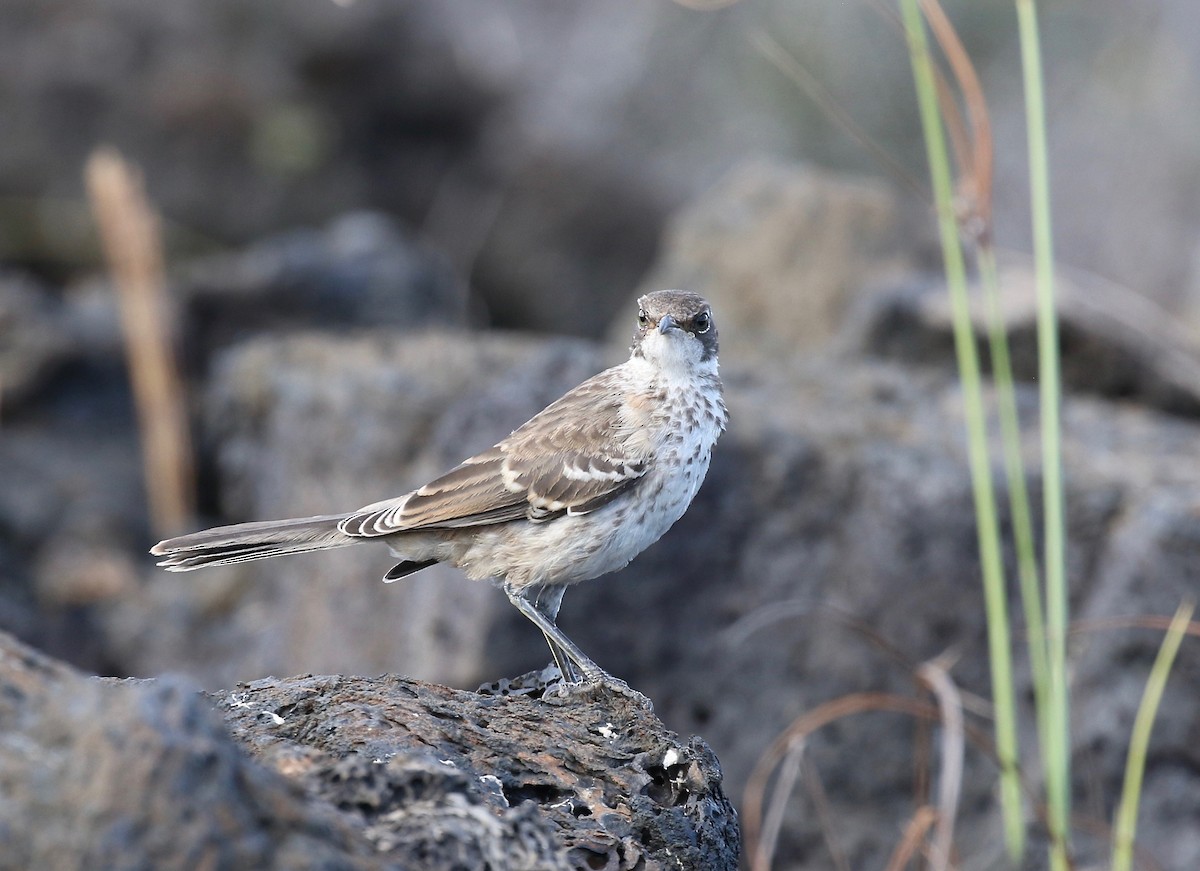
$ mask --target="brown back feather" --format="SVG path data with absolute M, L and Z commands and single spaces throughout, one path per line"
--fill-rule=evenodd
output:
M 628 449 L 625 438 L 628 422 L 623 419 L 618 367 L 593 377 L 554 402 L 496 446 L 470 459 L 406 496 L 371 505 L 347 517 L 339 527 L 348 535 L 374 537 L 408 530 L 463 527 L 507 522 L 519 519 L 543 521 L 566 513 L 580 514 L 595 510 L 635 483 L 646 473 L 650 457 Z

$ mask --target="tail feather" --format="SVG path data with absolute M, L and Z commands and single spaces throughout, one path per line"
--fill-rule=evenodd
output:
M 360 540 L 339 531 L 338 523 L 348 515 L 328 515 L 305 518 L 239 524 L 210 529 L 162 541 L 151 549 L 151 553 L 164 558 L 157 564 L 169 571 L 188 571 L 204 567 L 225 565 L 299 553 L 345 546 Z

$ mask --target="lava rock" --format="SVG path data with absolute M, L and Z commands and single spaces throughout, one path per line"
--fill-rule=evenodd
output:
M 648 869 L 737 869 L 740 844 L 735 813 L 723 792 L 717 760 L 701 739 L 680 742 L 637 697 L 593 689 L 572 697 L 472 694 L 397 678 L 308 677 L 261 680 L 206 698 L 176 680 L 118 681 L 89 678 L 0 634 L 0 835 L 5 843 L 0 869 L 127 867 L 410 869 Z
M 162 868 L 369 869 L 386 867 L 331 809 L 306 801 L 301 791 L 280 776 L 249 759 L 228 734 L 209 704 L 193 689 L 174 681 L 112 683 L 88 678 L 16 642 L 10 635 L 0 635 L 0 837 L 6 845 L 0 856 L 2 869 Z
M 338 677 L 267 678 L 214 696 L 234 736 L 253 749 L 255 757 L 362 821 L 368 837 L 378 845 L 397 844 L 419 856 L 439 857 L 432 867 L 678 868 L 733 869 L 738 866 L 739 840 L 735 814 L 722 790 L 720 769 L 713 753 L 699 737 L 682 742 L 653 717 L 643 698 L 605 691 L 577 691 L 566 697 L 556 695 L 557 684 L 537 694 L 479 694 L 388 676 L 373 679 Z M 489 831 L 506 847 L 503 856 L 489 851 Z M 566 859 L 564 866 L 547 862 L 557 843 Z M 514 841 L 528 855 L 512 853 Z
M 707 297 L 718 313 L 723 359 L 734 360 L 766 353 L 776 356 L 819 353 L 839 332 L 844 314 L 872 282 L 904 265 L 899 201 L 891 189 L 873 180 L 843 176 L 800 165 L 752 160 L 738 165 L 710 190 L 674 214 L 665 234 L 662 253 L 640 285 L 640 293 L 666 287 L 686 288 Z
M 195 260 L 184 267 L 174 293 L 181 301 L 181 327 L 191 359 L 205 363 L 217 350 L 247 336 L 319 328 L 328 330 L 384 327 L 398 332 L 439 326 L 453 327 L 466 325 L 467 293 L 443 258 L 410 238 L 395 221 L 379 213 L 360 212 L 340 216 L 323 229 L 300 229 L 281 233 L 238 251 Z
M 1061 375 L 1065 391 L 1097 395 L 1158 409 L 1191 418 L 1200 417 L 1200 342 L 1188 327 L 1149 300 L 1097 278 L 1063 273 L 1056 276 L 1056 304 L 1060 339 Z M 956 365 L 950 305 L 943 279 L 934 275 L 911 274 L 899 283 L 875 287 L 871 293 L 860 295 L 844 341 L 857 345 L 857 352 L 910 364 L 933 365 L 952 370 Z M 1000 319 L 1008 339 L 1014 377 L 1032 384 L 1038 379 L 1035 279 L 1029 267 L 1011 263 L 1000 270 L 997 298 Z M 971 296 L 970 315 L 982 362 L 989 369 L 988 333 L 990 326 L 982 295 L 976 287 Z

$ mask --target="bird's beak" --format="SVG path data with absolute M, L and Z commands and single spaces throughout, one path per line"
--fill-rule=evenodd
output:
M 664 334 L 670 329 L 679 327 L 679 325 L 671 315 L 664 315 L 658 320 L 657 328 L 660 334 Z

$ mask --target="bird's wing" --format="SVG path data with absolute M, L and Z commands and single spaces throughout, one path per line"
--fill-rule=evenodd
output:
M 649 413 L 630 415 L 612 369 L 585 382 L 555 402 L 494 447 L 467 460 L 445 474 L 405 496 L 370 505 L 344 519 L 338 528 L 349 535 L 375 537 L 408 530 L 470 527 L 523 519 L 543 521 L 567 514 L 583 514 L 599 508 L 642 478 L 652 460 L 646 439 L 629 438 L 630 428 L 649 421 Z

